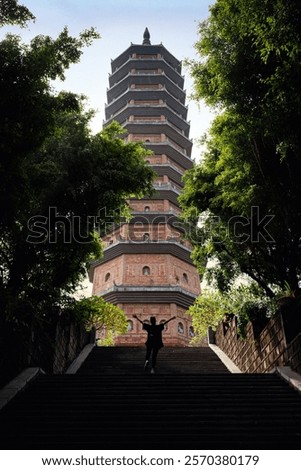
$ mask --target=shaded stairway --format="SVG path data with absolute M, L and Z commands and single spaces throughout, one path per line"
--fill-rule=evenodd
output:
M 164 347 L 159 351 L 157 363 L 156 373 L 161 374 L 212 373 L 230 373 L 226 367 L 209 347 L 194 348 L 168 347 Z M 122 347 L 112 348 L 98 347 L 93 349 L 83 365 L 77 373 L 84 374 L 142 374 L 145 356 L 145 347 Z
M 182 351 L 177 364 L 182 373 L 176 373 L 175 360 L 178 351 L 167 348 L 160 352 L 158 374 L 154 375 L 133 372 L 133 363 L 140 366 L 145 352 L 138 348 L 128 349 L 112 348 L 108 350 L 95 349 L 76 375 L 52 376 L 40 375 L 25 392 L 18 395 L 0 414 L 1 445 L 3 449 L 203 449 L 301 449 L 301 396 L 275 374 L 230 374 L 225 370 L 208 374 L 208 362 L 203 373 L 193 359 L 199 354 L 207 358 L 212 357 L 212 367 L 221 367 L 207 349 L 201 348 L 194 351 L 188 347 Z M 190 360 L 193 373 L 187 373 Z

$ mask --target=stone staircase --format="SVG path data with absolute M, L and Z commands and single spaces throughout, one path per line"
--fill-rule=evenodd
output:
M 226 367 L 209 347 L 194 348 L 180 347 L 164 347 L 159 352 L 157 362 L 156 373 L 161 375 L 163 374 L 212 373 L 230 373 Z M 78 372 L 80 374 L 135 374 L 142 375 L 145 356 L 145 347 L 134 347 L 100 348 L 98 347 L 93 349 L 84 364 Z
M 157 373 L 153 375 L 143 372 L 144 348 L 94 348 L 76 375 L 55 376 L 39 375 L 24 392 L 18 394 L 0 413 L 0 425 L 1 445 L 3 449 L 104 449 L 108 450 L 127 449 L 177 449 L 190 450 L 194 449 L 223 450 L 301 449 L 301 395 L 275 374 L 231 374 L 209 348 L 165 348 L 159 352 Z

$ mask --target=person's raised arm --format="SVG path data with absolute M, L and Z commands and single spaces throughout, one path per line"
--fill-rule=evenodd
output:
M 137 315 L 133 315 L 133 317 L 137 319 L 142 325 L 143 323 L 144 322 L 140 319 L 139 319 Z
M 164 326 L 165 325 L 169 322 L 177 318 L 176 317 L 175 315 L 174 317 L 173 317 L 168 320 L 164 322 Z

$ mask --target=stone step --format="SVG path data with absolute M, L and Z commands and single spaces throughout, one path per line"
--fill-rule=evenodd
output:
M 101 442 L 101 448 L 109 449 L 130 448 L 180 448 L 200 448 L 200 443 L 206 444 L 206 448 L 226 449 L 231 441 L 235 449 L 264 448 L 274 448 L 275 442 L 283 448 L 293 448 L 301 443 L 301 402 L 299 394 L 276 376 L 253 374 L 205 375 L 191 374 L 184 376 L 142 376 L 141 381 L 135 376 L 111 376 L 100 379 L 96 376 L 83 375 L 67 376 L 40 376 L 27 391 L 21 394 L 2 411 L 1 422 L 6 424 L 4 437 L 5 449 L 12 445 L 21 448 L 79 448 L 93 449 L 97 442 Z
M 152 375 L 144 372 L 141 368 L 145 352 L 144 348 L 94 348 L 78 373 L 74 375 L 39 376 L 24 392 L 18 394 L 0 413 L 0 424 L 1 444 L 3 449 L 104 449 L 108 450 L 129 449 L 219 449 L 223 450 L 234 449 L 240 450 L 253 449 L 299 449 L 301 444 L 301 395 L 275 374 L 232 374 L 223 366 L 222 372 L 216 371 L 221 364 L 216 355 L 206 348 L 180 348 L 176 350 L 169 348 L 160 351 L 159 373 Z M 213 368 L 207 374 L 199 365 Z M 131 373 L 123 373 L 127 367 L 132 369 Z M 164 374 L 164 367 L 170 368 Z M 174 366 L 176 373 L 170 373 Z
M 176 348 L 164 347 L 159 352 L 157 360 L 156 372 L 165 374 L 208 373 L 230 373 L 226 367 L 209 347 L 193 348 Z M 119 374 L 142 374 L 145 360 L 145 348 L 134 347 L 130 348 L 120 347 L 111 348 L 97 347 L 93 349 L 83 365 L 77 373 L 82 374 Z

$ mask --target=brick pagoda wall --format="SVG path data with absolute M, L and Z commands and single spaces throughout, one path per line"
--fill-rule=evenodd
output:
M 191 325 L 191 319 L 186 313 L 185 309 L 180 308 L 175 304 L 119 304 L 118 306 L 125 312 L 129 320 L 131 329 L 128 334 L 120 335 L 116 340 L 116 345 L 120 345 L 143 346 L 147 338 L 146 332 L 142 329 L 142 325 L 132 316 L 135 314 L 143 321 L 149 321 L 151 316 L 155 316 L 158 324 L 169 319 L 173 316 L 177 317 L 166 325 L 163 335 L 163 343 L 167 346 L 188 346 L 191 339 L 190 331 Z

